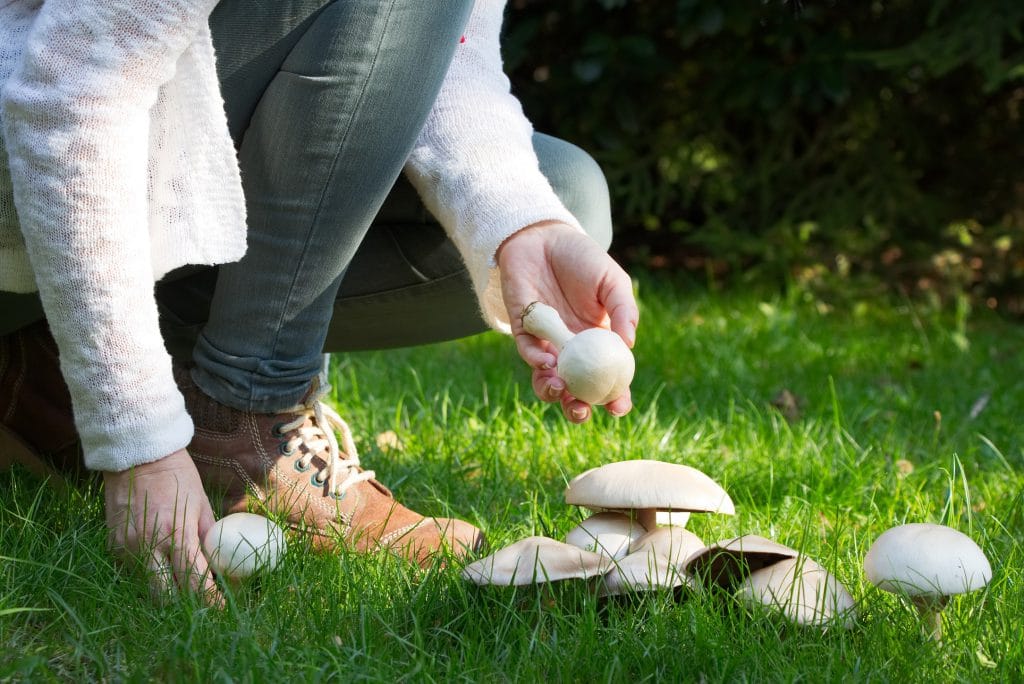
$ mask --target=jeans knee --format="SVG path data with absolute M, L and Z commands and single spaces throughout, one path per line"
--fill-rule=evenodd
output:
M 611 242 L 612 230 L 609 190 L 605 176 L 599 165 L 593 157 L 577 146 L 560 139 L 540 133 L 535 133 L 533 141 L 540 163 L 541 170 L 548 179 L 556 193 L 566 207 L 580 222 L 587 233 L 607 250 Z

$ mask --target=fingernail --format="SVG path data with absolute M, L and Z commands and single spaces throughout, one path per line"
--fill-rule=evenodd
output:
M 578 421 L 586 420 L 585 419 L 587 415 L 587 410 L 583 408 L 575 408 L 571 410 L 571 414 L 572 418 Z
M 548 391 L 549 395 L 553 398 L 559 398 L 562 394 L 565 388 L 562 383 L 555 382 L 551 382 L 548 386 Z

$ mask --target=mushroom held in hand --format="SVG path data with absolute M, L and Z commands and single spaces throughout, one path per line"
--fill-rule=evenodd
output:
M 591 328 L 574 335 L 552 307 L 535 301 L 525 308 L 522 315 L 523 328 L 529 333 L 552 343 L 558 348 L 557 374 L 563 379 L 570 394 L 580 400 L 593 405 L 603 405 L 623 395 L 629 386 L 635 372 L 635 360 L 629 348 L 617 334 L 604 328 Z
M 605 574 L 613 561 L 606 555 L 592 552 L 542 536 L 532 536 L 503 548 L 492 554 L 467 565 L 462 572 L 462 577 L 478 585 L 518 586 L 570 579 L 584 579 Z
M 925 623 L 922 628 L 935 640 L 941 640 L 942 631 L 941 612 L 951 595 L 969 592 L 986 586 L 992 575 L 991 567 L 983 552 L 970 537 L 950 527 L 926 523 L 911 523 L 892 528 L 881 534 L 866 554 L 864 568 L 868 580 L 885 591 L 906 595 L 916 607 Z
M 735 508 L 728 494 L 706 474 L 689 466 L 653 460 L 640 459 L 610 463 L 587 471 L 576 477 L 569 483 L 565 492 L 565 499 L 568 504 L 584 506 L 594 510 L 607 510 L 633 512 L 639 524 L 649 531 L 657 526 L 657 511 L 701 511 L 734 514 Z
M 273 570 L 285 552 L 286 544 L 283 530 L 268 518 L 252 513 L 239 512 L 228 515 L 213 523 L 202 541 L 203 549 L 213 570 L 218 574 L 233 579 L 245 578 L 261 570 Z

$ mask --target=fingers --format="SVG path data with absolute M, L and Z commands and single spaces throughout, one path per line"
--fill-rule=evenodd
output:
M 151 464 L 144 464 L 122 472 L 104 473 L 107 523 L 111 550 L 119 558 L 136 562 L 147 571 L 152 595 L 166 599 L 168 589 L 196 594 L 207 605 L 223 605 L 223 597 L 218 590 L 201 547 L 200 537 L 213 523 L 213 513 L 193 463 L 186 451 L 182 450 Z
M 616 269 L 615 273 L 607 278 L 601 289 L 601 299 L 609 317 L 610 329 L 620 335 L 630 348 L 634 347 L 639 317 L 639 310 L 632 289 L 632 282 L 622 269 Z
M 534 371 L 532 379 L 532 383 L 533 389 L 537 397 L 543 401 L 550 402 L 562 401 L 561 400 L 565 391 L 565 384 L 563 380 L 558 377 L 554 369 L 544 369 Z
M 148 555 L 146 566 L 150 597 L 154 602 L 161 605 L 165 603 L 174 595 L 176 586 L 173 574 L 173 569 L 170 562 L 163 553 L 155 550 Z
M 633 406 L 629 389 L 627 389 L 625 394 L 604 405 L 605 410 L 611 415 L 615 417 L 622 417 L 631 411 Z
M 171 553 L 171 564 L 176 586 L 187 590 L 198 597 L 206 604 L 212 606 L 218 606 L 223 605 L 223 597 L 214 581 L 206 559 L 200 546 L 198 536 L 193 535 L 182 535 L 176 547 Z

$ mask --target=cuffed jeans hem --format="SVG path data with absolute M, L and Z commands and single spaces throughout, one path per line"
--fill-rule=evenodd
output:
M 192 378 L 201 390 L 219 403 L 238 410 L 257 413 L 277 413 L 288 410 L 300 405 L 310 392 L 313 379 L 323 370 L 323 356 L 318 354 L 309 362 L 287 363 L 250 357 L 240 357 L 224 353 L 212 347 L 201 335 L 193 355 L 198 365 L 192 369 Z

